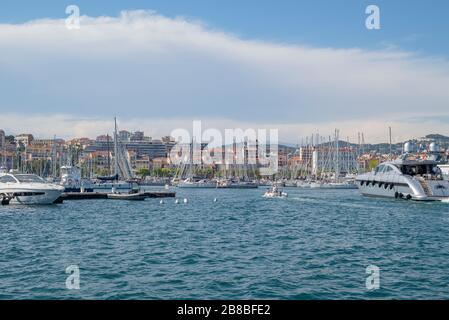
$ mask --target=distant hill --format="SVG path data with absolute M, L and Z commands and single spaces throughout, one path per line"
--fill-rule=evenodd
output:
M 373 151 L 384 153 L 388 153 L 390 149 L 389 143 L 379 143 L 373 144 L 367 143 L 363 146 L 359 146 L 353 143 L 349 143 L 345 141 L 339 141 L 339 146 L 344 147 L 349 146 L 355 149 L 360 148 L 366 152 Z M 424 138 L 418 139 L 413 140 L 420 144 L 421 142 L 424 146 L 428 144 L 429 139 L 437 142 L 443 149 L 449 150 L 449 137 L 439 134 L 428 134 Z M 392 144 L 391 149 L 393 153 L 400 154 L 402 151 L 403 146 L 406 141 L 401 142 Z M 334 146 L 336 142 L 326 142 L 319 145 L 326 146 Z M 422 141 L 426 139 L 427 141 Z

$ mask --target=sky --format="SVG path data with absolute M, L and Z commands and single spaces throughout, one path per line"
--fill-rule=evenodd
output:
M 191 128 L 193 120 L 202 120 L 204 128 L 279 128 L 281 141 L 292 143 L 317 132 L 326 137 L 339 127 L 342 136 L 354 138 L 362 131 L 370 142 L 386 141 L 390 125 L 393 129 L 393 137 L 398 141 L 436 132 L 449 135 L 449 36 L 448 1 L 366 1 L 230 0 L 98 1 L 40 1 L 2 0 L 0 5 L 0 127 L 10 133 L 32 132 L 39 136 L 51 137 L 55 134 L 64 138 L 79 136 L 94 136 L 112 130 L 112 117 L 118 116 L 120 128 L 145 131 L 147 135 L 162 136 L 177 128 Z M 82 17 L 79 31 L 65 28 L 65 7 L 71 4 L 79 6 Z M 368 30 L 365 26 L 365 7 L 375 3 L 380 9 L 381 30 Z

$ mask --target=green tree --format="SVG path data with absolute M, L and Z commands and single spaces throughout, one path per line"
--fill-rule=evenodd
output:
M 146 177 L 151 175 L 151 171 L 149 169 L 145 168 L 142 168 L 137 171 L 137 175 L 141 177 L 142 179 Z

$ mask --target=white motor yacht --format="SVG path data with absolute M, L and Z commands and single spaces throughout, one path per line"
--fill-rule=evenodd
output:
M 0 175 L 0 200 L 2 204 L 23 204 L 27 205 L 36 204 L 52 204 L 60 197 L 64 190 L 63 186 L 52 184 L 47 182 L 43 179 L 36 175 L 31 174 L 4 173 Z
M 413 154 L 413 145 L 407 142 L 404 148 L 405 153 L 397 159 L 379 164 L 372 172 L 358 175 L 356 179 L 361 195 L 370 196 L 396 198 L 411 200 L 426 201 L 449 201 L 449 182 L 444 177 L 439 165 L 444 161 L 439 154 L 439 148 L 435 144 L 431 144 L 429 154 L 424 158 L 417 156 Z

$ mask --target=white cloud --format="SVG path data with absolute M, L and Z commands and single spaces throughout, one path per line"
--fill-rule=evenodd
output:
M 55 133 L 62 136 L 91 135 L 110 128 L 110 120 L 115 114 L 131 129 L 139 129 L 163 135 L 183 123 L 191 124 L 193 119 L 206 119 L 220 129 L 226 124 L 248 124 L 247 127 L 264 126 L 280 127 L 282 141 L 321 130 L 324 134 L 336 126 L 354 136 L 357 131 L 364 131 L 374 139 L 381 138 L 389 125 L 393 124 L 398 136 L 413 136 L 438 129 L 443 134 L 449 134 L 443 123 L 408 121 L 411 116 L 417 117 L 449 114 L 449 63 L 441 58 L 419 56 L 394 49 L 370 51 L 355 48 L 345 49 L 322 48 L 257 41 L 242 40 L 238 37 L 204 27 L 201 23 L 189 21 L 181 18 L 171 19 L 146 11 L 123 12 L 119 17 L 82 17 L 80 30 L 67 30 L 63 20 L 40 20 L 18 25 L 0 24 L 0 85 L 2 92 L 0 99 L 0 126 L 16 132 L 31 131 L 49 135 Z M 90 120 L 76 120 L 72 118 L 85 118 Z

